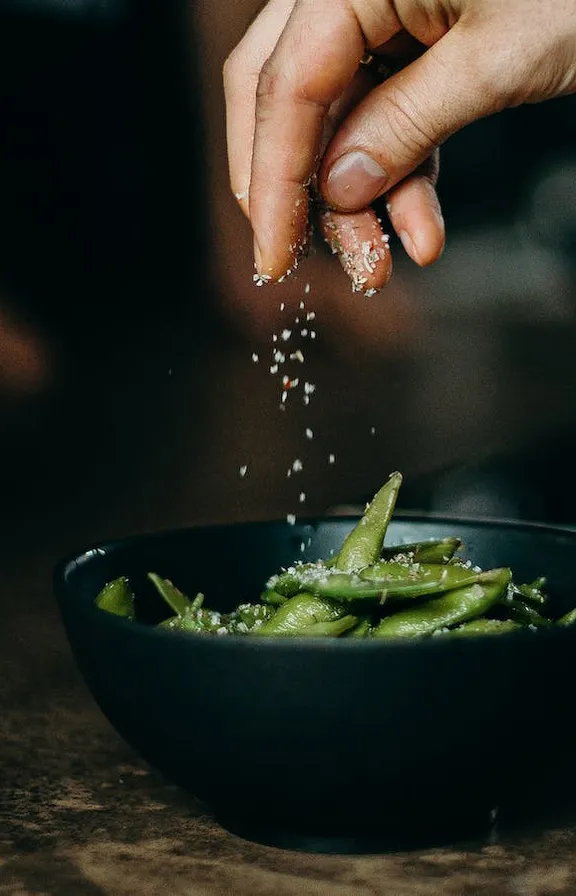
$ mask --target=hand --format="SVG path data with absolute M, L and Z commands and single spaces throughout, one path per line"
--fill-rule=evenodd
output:
M 327 209 L 321 217 L 324 234 L 338 251 L 357 288 L 369 289 L 383 285 L 391 274 L 390 256 L 370 204 L 385 194 L 391 222 L 412 259 L 423 266 L 435 260 L 443 249 L 444 227 L 435 191 L 437 147 L 466 124 L 507 107 L 539 101 L 576 91 L 576 0 L 270 0 L 226 62 L 224 72 L 231 185 L 254 229 L 256 270 L 265 279 L 278 280 L 295 266 L 306 241 L 309 210 L 309 187 L 313 182 Z M 380 86 L 366 81 L 367 74 L 357 69 L 366 50 L 397 59 L 399 46 L 420 46 L 420 54 Z

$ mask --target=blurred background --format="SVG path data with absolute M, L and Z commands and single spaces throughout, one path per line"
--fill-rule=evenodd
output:
M 221 64 L 259 7 L 259 0 L 172 2 L 142 0 L 3 0 L 0 12 L 0 338 L 1 536 L 8 564 L 14 543 L 56 554 L 89 540 L 193 523 L 308 515 L 366 500 L 394 468 L 405 472 L 404 508 L 575 524 L 576 169 L 576 98 L 515 110 L 476 124 L 452 139 L 443 151 L 440 191 L 449 235 L 445 256 L 435 267 L 421 272 L 396 250 L 395 276 L 386 291 L 371 300 L 353 294 L 337 263 L 320 251 L 301 265 L 297 277 L 279 287 L 258 288 L 252 282 L 251 234 L 228 188 Z M 288 358 L 276 376 L 268 372 L 279 343 Z M 281 411 L 282 373 L 298 379 Z

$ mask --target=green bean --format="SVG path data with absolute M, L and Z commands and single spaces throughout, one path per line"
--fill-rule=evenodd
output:
M 305 573 L 319 574 L 324 573 L 326 568 L 322 561 L 314 563 L 296 563 L 291 567 L 283 572 L 270 578 L 267 583 L 267 590 L 275 592 L 283 598 L 293 597 L 302 590 L 302 585 Z
M 507 598 L 503 599 L 500 605 L 507 618 L 517 621 L 525 625 L 532 625 L 540 627 L 548 627 L 553 623 L 543 616 L 527 601 L 515 597 L 511 599 Z
M 507 620 L 488 618 L 479 618 L 462 624 L 445 632 L 437 632 L 436 634 L 445 634 L 449 636 L 472 636 L 481 635 L 502 634 L 523 628 L 521 624 L 512 620 Z
M 306 629 L 318 623 L 326 623 L 335 621 L 347 615 L 345 609 L 333 602 L 303 591 L 288 600 L 277 609 L 273 616 L 254 632 L 255 635 L 262 636 L 267 635 L 290 636 L 300 634 Z
M 127 578 L 125 577 L 119 577 L 105 585 L 98 595 L 95 602 L 97 607 L 109 613 L 132 620 L 135 618 L 134 607 L 134 597 Z
M 462 541 L 456 537 L 445 537 L 447 538 L 398 545 L 386 546 L 382 549 L 381 556 L 383 560 L 391 560 L 401 556 L 408 556 L 414 562 L 438 564 L 443 564 L 449 562 L 457 551 L 462 545 Z
M 440 593 L 475 583 L 481 574 L 480 570 L 461 565 L 417 564 L 396 563 L 392 561 L 382 561 L 359 572 L 360 578 L 382 588 L 384 595 L 389 598 L 411 598 Z
M 260 599 L 262 602 L 271 606 L 278 606 L 285 602 L 287 598 L 279 593 L 273 589 L 267 589 L 261 594 Z
M 358 570 L 375 562 L 380 555 L 386 533 L 396 502 L 402 479 L 401 473 L 396 472 L 391 474 L 385 485 L 380 489 L 366 509 L 362 517 L 346 538 L 340 550 L 335 566 L 341 571 L 349 573 Z
M 263 604 L 252 604 L 248 603 L 239 605 L 236 609 L 225 618 L 224 623 L 229 633 L 234 634 L 245 634 L 255 630 L 274 615 L 274 607 Z
M 522 584 L 517 587 L 517 590 L 525 599 L 538 604 L 543 605 L 547 603 L 547 596 L 544 594 L 542 589 L 546 586 L 546 577 L 539 577 L 529 584 Z
M 338 637 L 353 629 L 357 622 L 357 617 L 351 615 L 347 615 L 336 620 L 328 622 L 321 622 L 315 623 L 297 632 L 298 636 L 313 637 Z
M 191 609 L 191 602 L 170 580 L 162 578 L 155 573 L 150 572 L 148 575 L 149 580 L 153 583 L 160 595 L 176 615 L 183 615 Z
M 575 608 L 556 620 L 556 625 L 563 626 L 570 626 L 576 624 L 576 608 Z
M 218 612 L 203 608 L 193 611 L 190 607 L 183 613 L 170 617 L 159 624 L 160 628 L 176 631 L 191 633 L 227 633 L 221 614 Z
M 371 632 L 371 620 L 365 616 L 358 621 L 354 628 L 351 628 L 345 635 L 346 638 L 362 639 L 369 637 Z
M 504 594 L 511 577 L 511 571 L 505 568 L 492 570 L 481 574 L 475 583 L 452 591 L 407 610 L 398 612 L 383 619 L 373 630 L 373 638 L 415 638 L 432 634 L 438 629 L 454 625 L 483 615 Z

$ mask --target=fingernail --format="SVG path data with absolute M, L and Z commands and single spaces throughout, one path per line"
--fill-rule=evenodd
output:
M 346 210 L 354 210 L 366 207 L 381 193 L 388 180 L 388 175 L 374 159 L 362 151 L 353 151 L 343 156 L 334 163 L 328 175 L 327 184 L 328 201 L 340 208 Z
M 419 254 L 416 246 L 410 234 L 406 230 L 401 230 L 398 235 L 407 254 L 415 261 L 419 264 Z

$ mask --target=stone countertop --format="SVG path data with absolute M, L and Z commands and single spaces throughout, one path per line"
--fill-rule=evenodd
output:
M 447 896 L 483 893 L 487 896 L 538 896 L 576 893 L 576 816 L 563 816 L 494 831 L 487 840 L 369 855 L 322 855 L 271 848 L 242 840 L 224 831 L 195 800 L 149 771 L 112 730 L 89 695 L 74 666 L 50 592 L 49 575 L 53 557 L 47 555 L 33 563 L 19 564 L 5 578 L 4 600 L 9 597 L 11 608 L 0 627 L 0 895 L 96 896 L 100 894 L 135 896 L 214 896 L 218 894 L 336 896 L 404 896 Z

